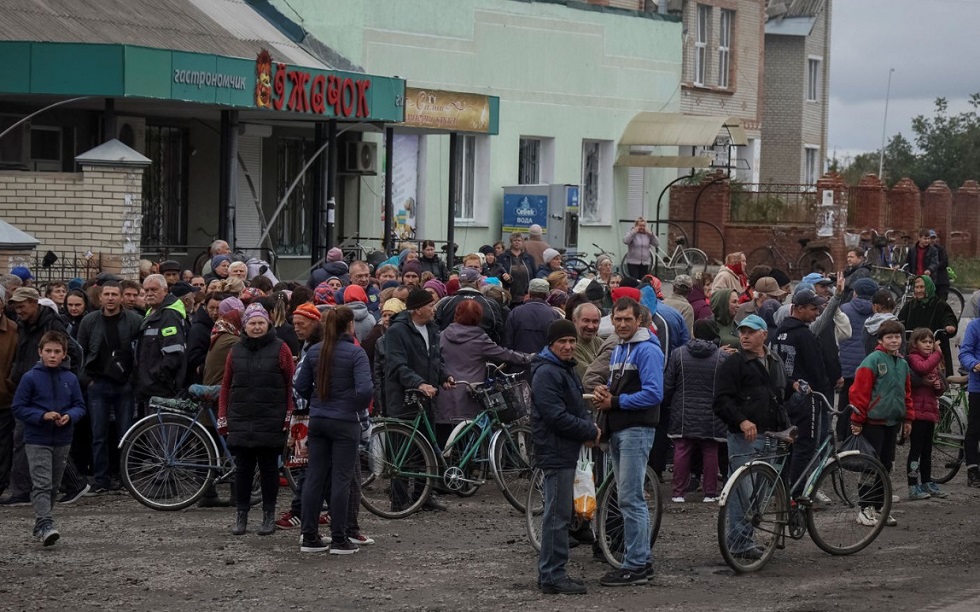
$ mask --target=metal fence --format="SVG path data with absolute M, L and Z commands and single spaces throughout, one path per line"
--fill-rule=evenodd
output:
M 58 258 L 50 262 L 51 257 L 46 253 L 35 252 L 31 271 L 39 285 L 54 281 L 67 281 L 76 277 L 86 280 L 93 278 L 102 271 L 102 265 L 101 254 L 78 253 L 72 252 L 53 253 Z
M 756 184 L 732 183 L 730 193 L 730 221 L 736 223 L 797 224 L 811 224 L 816 222 L 818 208 L 821 201 L 814 185 L 794 184 Z

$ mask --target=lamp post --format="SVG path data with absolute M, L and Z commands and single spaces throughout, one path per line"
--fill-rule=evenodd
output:
M 883 159 L 885 147 L 886 132 L 888 108 L 890 93 L 890 87 L 892 75 L 896 69 L 890 67 L 888 78 L 883 122 L 881 148 L 880 149 L 878 178 L 883 178 Z

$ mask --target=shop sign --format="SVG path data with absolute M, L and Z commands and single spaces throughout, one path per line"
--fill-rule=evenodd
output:
M 543 231 L 547 231 L 548 211 L 548 195 L 504 194 L 504 201 L 502 231 L 506 233 L 520 231 L 526 231 L 533 223 L 541 226 Z
M 458 132 L 470 132 L 489 133 L 491 125 L 491 110 L 490 97 L 478 94 L 414 88 L 405 89 L 405 125 L 425 129 L 437 129 Z
M 255 102 L 257 107 L 346 118 L 366 118 L 371 116 L 368 92 L 372 84 L 371 78 L 357 78 L 355 74 L 332 73 L 292 67 L 284 63 L 273 62 L 268 52 L 264 50 L 258 55 L 256 63 L 256 83 Z

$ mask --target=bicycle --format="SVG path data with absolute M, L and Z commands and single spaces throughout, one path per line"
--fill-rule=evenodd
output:
M 591 263 L 577 256 L 570 256 L 563 259 L 563 268 L 569 273 L 572 278 L 581 278 L 586 274 L 597 275 L 598 271 L 596 263 L 599 257 L 604 256 L 612 258 L 614 254 L 607 251 L 595 243 L 591 243 L 598 251 L 594 253 L 594 259 Z
M 150 406 L 155 412 L 137 421 L 122 437 L 118 446 L 121 450 L 120 459 L 120 473 L 122 482 L 134 499 L 151 509 L 165 511 L 181 510 L 197 502 L 210 487 L 233 482 L 235 470 L 234 460 L 222 436 L 215 437 L 202 421 L 205 416 L 208 423 L 217 423 L 216 415 L 211 405 L 218 399 L 212 388 L 192 385 L 189 399 L 150 398 Z M 257 471 L 252 488 L 252 505 L 262 500 Z M 292 490 L 297 486 L 290 469 L 283 467 L 282 472 Z
M 784 483 L 784 468 L 798 429 L 792 427 L 782 432 L 765 432 L 765 449 L 752 455 L 753 459 L 736 470 L 728 480 L 719 499 L 718 536 L 720 551 L 727 564 L 737 573 L 760 570 L 770 559 L 776 548 L 784 549 L 786 535 L 798 540 L 808 533 L 818 547 L 831 555 L 849 555 L 864 549 L 879 535 L 891 510 L 892 490 L 889 474 L 877 459 L 856 450 L 838 452 L 834 428 L 830 427 L 813 457 L 789 491 L 800 491 L 791 498 Z M 879 509 L 881 517 L 870 528 L 858 522 L 858 516 L 868 506 Z M 802 391 L 813 399 L 821 401 L 832 414 L 840 416 L 846 409 L 834 411 L 825 396 L 810 389 L 800 380 Z
M 524 374 L 500 374 L 498 369 L 496 377 L 481 385 L 463 382 L 484 409 L 475 417 L 459 422 L 450 435 L 444 449 L 439 448 L 432 423 L 425 409 L 428 399 L 421 391 L 413 389 L 406 391 L 405 401 L 416 413 L 413 419 L 385 417 L 372 420 L 373 429 L 368 443 L 361 453 L 362 469 L 362 505 L 375 515 L 390 519 L 407 517 L 423 506 L 438 482 L 446 490 L 461 496 L 473 495 L 482 484 L 489 469 L 501 493 L 515 509 L 522 511 L 532 465 L 531 429 L 522 421 L 530 406 L 530 389 L 527 382 L 519 379 Z
M 604 461 L 602 470 L 596 464 L 596 472 L 605 472 L 596 493 L 596 513 L 592 530 L 598 529 L 595 539 L 607 562 L 615 568 L 620 570 L 625 553 L 624 523 L 618 502 L 618 488 L 608 455 L 603 455 Z M 544 472 L 536 467 L 531 477 L 531 485 L 528 491 L 525 515 L 525 528 L 532 546 L 540 552 L 540 537 L 544 507 L 543 484 Z M 663 510 L 660 492 L 660 482 L 652 468 L 647 466 L 644 481 L 644 497 L 647 502 L 650 521 L 650 547 L 654 546 L 660 530 Z M 570 531 L 578 531 L 582 526 L 582 519 L 573 516 L 573 523 L 570 527 Z
M 778 247 L 778 238 L 786 235 L 786 232 L 773 227 L 771 244 L 759 247 L 749 253 L 746 259 L 746 270 L 750 272 L 756 265 L 766 265 L 772 268 L 781 268 L 792 278 L 801 278 L 807 274 L 816 271 L 824 271 L 829 272 L 835 270 L 834 261 L 828 246 L 823 243 L 813 243 L 811 239 L 803 238 L 796 240 L 802 250 L 794 260 Z
M 872 268 L 872 277 L 881 287 L 891 291 L 896 300 L 896 312 L 899 312 L 906 302 L 914 299 L 914 282 L 917 276 L 907 271 L 905 266 L 898 268 L 887 268 L 878 266 Z M 954 287 L 949 286 L 946 301 L 959 322 L 961 318 L 966 301 L 962 293 Z
M 946 377 L 951 390 L 939 399 L 939 419 L 934 429 L 932 443 L 931 463 L 932 467 L 932 478 L 936 483 L 943 484 L 953 480 L 964 462 L 964 443 L 968 410 L 968 397 L 967 393 L 968 375 L 952 375 Z
M 683 236 L 678 236 L 674 239 L 675 245 L 674 250 L 669 254 L 660 247 L 650 247 L 650 259 L 653 263 L 652 271 L 648 267 L 647 272 L 666 282 L 671 282 L 679 275 L 687 274 L 693 277 L 706 272 L 708 263 L 708 256 L 703 250 L 693 247 L 686 247 L 687 239 Z M 628 254 L 623 256 L 620 265 L 620 270 L 624 271 L 628 270 L 626 260 Z

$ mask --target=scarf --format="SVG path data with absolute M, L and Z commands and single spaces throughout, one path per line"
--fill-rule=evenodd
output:
M 211 330 L 210 341 L 210 347 L 213 347 L 217 339 L 223 334 L 230 334 L 237 337 L 241 335 L 242 320 L 241 315 L 237 310 L 233 310 L 220 317 Z

